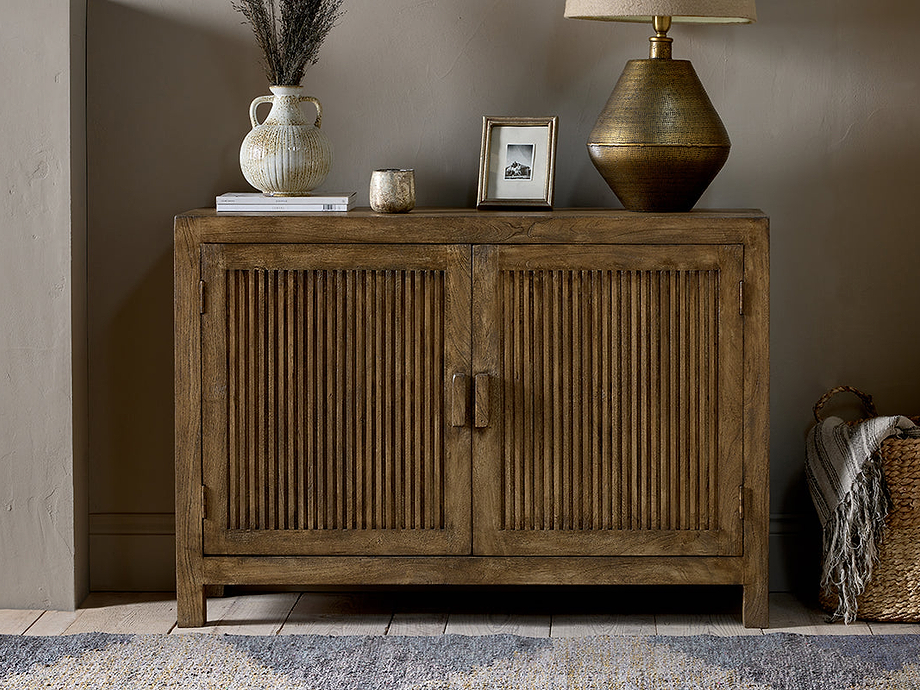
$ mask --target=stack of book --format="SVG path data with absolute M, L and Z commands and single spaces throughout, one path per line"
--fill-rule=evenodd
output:
M 258 192 L 251 193 L 226 193 L 216 197 L 216 210 L 220 213 L 241 213 L 262 212 L 266 213 L 289 212 L 344 212 L 354 208 L 356 199 L 356 192 L 339 194 L 313 195 L 290 197 L 267 196 Z

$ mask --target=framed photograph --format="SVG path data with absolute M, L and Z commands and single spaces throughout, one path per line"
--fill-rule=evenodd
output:
M 500 117 L 484 116 L 483 124 L 477 208 L 498 207 L 530 207 L 551 209 L 553 204 L 556 142 L 557 138 L 558 117 Z

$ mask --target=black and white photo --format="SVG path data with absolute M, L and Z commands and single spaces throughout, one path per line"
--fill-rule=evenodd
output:
M 525 144 L 513 143 L 506 146 L 506 163 L 504 176 L 506 180 L 531 180 L 533 169 L 534 144 Z
M 521 207 L 552 208 L 555 170 L 555 157 L 558 117 L 501 117 L 485 116 L 483 120 L 483 127 L 477 207 Z

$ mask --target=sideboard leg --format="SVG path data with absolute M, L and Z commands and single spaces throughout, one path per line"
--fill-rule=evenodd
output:
M 206 624 L 207 614 L 207 608 L 204 585 L 196 583 L 190 579 L 180 578 L 177 582 L 177 623 L 179 628 L 196 627 L 202 627 Z
M 743 589 L 742 620 L 745 628 L 760 628 L 765 629 L 769 627 L 769 599 L 766 578 L 760 578 L 760 581 L 750 584 L 744 584 Z

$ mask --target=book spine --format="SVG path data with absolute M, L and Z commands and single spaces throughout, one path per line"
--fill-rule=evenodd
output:
M 222 204 L 218 203 L 216 208 L 217 212 L 241 213 L 260 212 L 345 212 L 351 209 L 348 205 L 340 204 L 305 205 L 283 204 Z
M 337 205 L 352 205 L 355 201 L 354 196 L 310 197 L 265 197 L 258 194 L 251 197 L 228 197 L 220 196 L 216 197 L 216 204 L 226 206 L 231 205 L 235 206 L 239 205 L 248 207 L 265 205 L 270 206 L 320 206 L 332 204 Z

